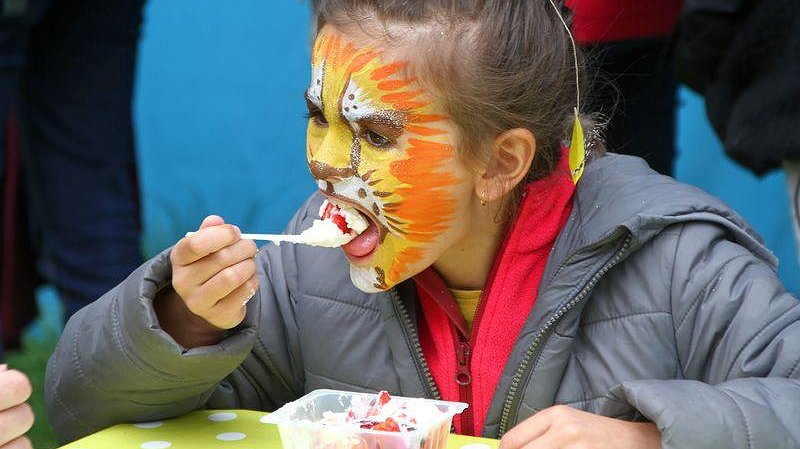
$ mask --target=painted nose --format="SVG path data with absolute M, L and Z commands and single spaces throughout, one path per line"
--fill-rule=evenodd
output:
M 313 177 L 319 180 L 334 181 L 357 175 L 357 165 L 354 160 L 352 146 L 357 144 L 353 137 L 350 129 L 338 124 L 331 124 L 324 137 L 317 148 L 308 148 L 308 165 Z
M 308 165 L 313 177 L 319 180 L 332 180 L 343 179 L 357 175 L 351 166 L 345 167 L 335 167 L 319 161 L 314 160 L 309 161 Z

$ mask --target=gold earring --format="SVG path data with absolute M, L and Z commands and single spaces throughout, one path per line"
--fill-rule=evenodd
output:
M 485 192 L 483 192 L 480 196 L 479 194 L 480 205 L 482 206 L 486 206 L 487 202 L 485 198 Z

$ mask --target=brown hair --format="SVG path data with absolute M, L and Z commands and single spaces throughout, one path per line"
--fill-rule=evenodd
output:
M 459 150 L 468 162 L 487 158 L 479 150 L 500 133 L 513 128 L 526 128 L 533 132 L 537 141 L 537 152 L 525 183 L 542 178 L 553 172 L 561 156 L 560 142 L 569 135 L 574 116 L 573 109 L 576 104 L 575 65 L 569 36 L 557 13 L 548 0 L 313 0 L 317 29 L 328 23 L 342 29 L 356 25 L 369 34 L 379 30 L 389 45 L 399 41 L 414 44 L 415 70 L 423 71 L 422 77 L 441 98 L 460 132 Z M 579 51 L 579 74 L 583 74 L 582 56 Z M 568 11 L 562 7 L 562 16 L 569 21 Z M 399 35 L 392 30 L 398 28 L 406 30 Z

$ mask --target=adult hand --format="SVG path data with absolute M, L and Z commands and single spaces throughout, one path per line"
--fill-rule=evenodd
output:
M 160 294 L 156 301 L 156 310 L 161 326 L 177 341 L 188 348 L 219 342 L 225 330 L 238 326 L 246 315 L 246 303 L 255 293 L 258 286 L 254 256 L 258 252 L 253 240 L 242 240 L 239 228 L 225 223 L 221 217 L 212 215 L 205 218 L 198 231 L 180 240 L 171 251 L 170 258 L 172 266 L 172 289 Z
M 558 405 L 543 410 L 519 424 L 506 433 L 501 441 L 499 449 L 657 449 L 661 448 L 660 433 L 655 424 L 631 422 L 606 417 L 582 411 L 563 405 Z
M 32 449 L 31 441 L 23 435 L 33 426 L 34 416 L 32 409 L 26 402 L 31 395 L 32 387 L 27 377 L 21 372 L 14 370 L 8 370 L 7 365 L 0 365 L 0 449 Z

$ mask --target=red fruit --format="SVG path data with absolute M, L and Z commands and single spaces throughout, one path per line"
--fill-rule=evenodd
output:
M 321 215 L 321 219 L 325 220 L 329 218 L 330 216 L 334 214 L 334 208 L 335 208 L 339 209 L 333 204 L 329 202 L 328 202 L 326 206 Z
M 378 394 L 378 402 L 381 406 L 389 402 L 391 398 L 389 393 L 388 392 L 384 390 L 385 391 L 380 391 Z
M 373 430 L 387 431 L 392 432 L 400 432 L 399 424 L 390 417 L 384 421 L 376 424 L 373 428 Z
M 324 220 L 328 219 L 334 223 L 344 234 L 348 234 L 353 231 L 348 227 L 345 219 L 343 215 L 339 214 L 340 209 L 332 203 L 328 203 L 322 214 L 321 218 Z
M 345 218 L 341 215 L 337 215 L 339 214 L 333 216 L 331 220 L 335 223 L 344 234 L 348 234 L 353 231 L 347 226 L 347 224 Z

